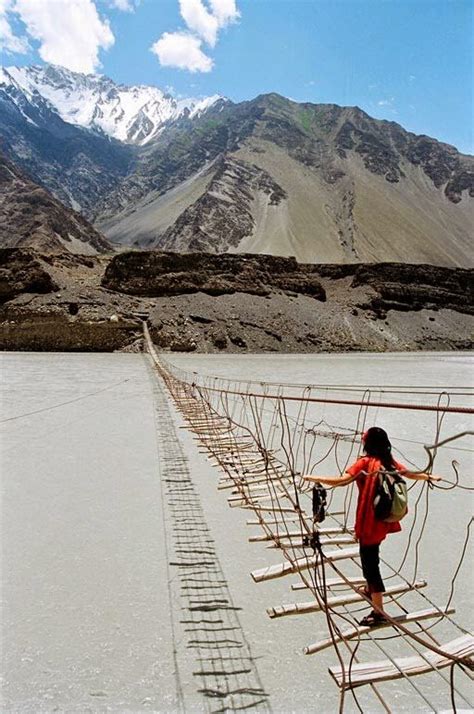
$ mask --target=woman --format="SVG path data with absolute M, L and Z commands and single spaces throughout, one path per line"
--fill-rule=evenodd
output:
M 318 482 L 328 486 L 345 486 L 356 480 L 359 492 L 356 513 L 355 534 L 360 546 L 360 554 L 363 574 L 367 584 L 364 593 L 371 601 L 374 609 L 361 621 L 360 625 L 373 626 L 383 623 L 386 619 L 383 609 L 383 593 L 385 589 L 380 573 L 379 562 L 379 552 L 380 544 L 388 533 L 400 532 L 401 526 L 399 522 L 391 523 L 376 519 L 374 509 L 374 501 L 379 472 L 382 467 L 389 471 L 395 469 L 404 477 L 416 480 L 439 481 L 440 477 L 419 473 L 409 472 L 406 467 L 394 460 L 391 454 L 391 445 L 387 433 L 381 428 L 373 427 L 364 433 L 362 439 L 365 456 L 359 459 L 340 477 L 322 477 L 309 475 L 302 477 L 309 481 Z

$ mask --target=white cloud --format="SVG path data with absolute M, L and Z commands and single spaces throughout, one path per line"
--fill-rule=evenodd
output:
M 114 43 L 114 37 L 107 20 L 100 18 L 94 0 L 16 0 L 13 8 L 25 25 L 29 35 L 40 43 L 38 51 L 44 61 L 63 66 L 74 71 L 90 73 L 95 71 L 100 64 L 99 57 L 99 49 L 109 49 Z
M 219 30 L 238 19 L 240 14 L 236 6 L 236 0 L 208 0 L 207 7 L 204 0 L 179 0 L 180 13 L 188 29 L 172 33 L 164 33 L 151 49 L 159 58 L 160 62 L 163 66 L 176 67 L 193 71 L 209 72 L 213 66 L 213 61 L 201 49 L 202 40 L 212 48 L 217 42 Z
M 181 15 L 189 30 L 201 37 L 204 41 L 212 47 L 214 47 L 217 40 L 218 30 L 237 20 L 240 15 L 236 7 L 235 0 L 209 0 L 210 10 L 205 6 L 203 0 L 179 0 L 180 9 Z
M 165 32 L 151 47 L 151 51 L 157 55 L 162 66 L 175 67 L 193 72 L 209 72 L 213 66 L 213 61 L 201 49 L 201 40 L 197 37 L 186 32 L 179 32 L 169 33 Z
M 217 39 L 217 34 L 219 26 L 218 19 L 211 13 L 205 7 L 201 0 L 179 0 L 181 16 L 190 30 L 199 36 L 212 47 L 214 47 Z
M 6 13 L 12 9 L 12 0 L 0 0 L 0 51 L 8 53 L 26 53 L 30 48 L 26 37 L 19 37 L 15 35 L 9 21 Z
M 133 0 L 109 0 L 109 5 L 111 8 L 126 12 L 135 12 L 135 7 Z
M 236 6 L 235 0 L 209 0 L 213 15 L 218 19 L 219 27 L 223 27 L 237 20 L 241 16 Z

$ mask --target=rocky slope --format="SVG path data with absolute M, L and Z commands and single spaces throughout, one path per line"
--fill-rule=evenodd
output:
M 42 254 L 30 249 L 0 249 L 0 350 L 75 351 L 109 351 L 125 347 L 141 336 L 141 318 L 133 313 L 133 302 L 126 297 L 119 299 L 100 287 L 99 282 L 109 258 L 101 256 L 81 256 L 68 253 Z
M 134 154 L 132 147 L 64 121 L 49 103 L 38 93 L 32 102 L 18 87 L 0 84 L 0 147 L 7 157 L 20 167 L 35 181 L 47 189 L 64 204 L 78 210 L 86 217 L 92 216 L 98 198 L 114 190 L 132 169 Z
M 58 286 L 47 269 L 42 264 L 41 259 L 31 252 L 12 249 L 0 249 L 0 303 L 4 303 L 22 294 L 48 294 L 59 290 Z
M 91 254 L 111 251 L 111 247 L 107 240 L 86 221 L 83 216 L 64 206 L 48 192 L 28 179 L 19 169 L 0 154 L 0 247 L 33 247 L 43 252 L 60 252 L 67 250 L 73 253 Z
M 267 256 L 215 256 L 207 254 L 178 255 L 166 253 L 134 252 L 111 257 L 106 256 L 42 255 L 30 250 L 0 250 L 0 349 L 73 350 L 114 350 L 139 344 L 142 320 L 147 319 L 154 341 L 161 350 L 216 352 L 281 352 L 400 351 L 426 349 L 471 349 L 474 324 L 473 271 L 400 264 L 370 265 L 298 265 L 294 260 Z
M 245 103 L 213 109 L 191 125 L 184 120 L 176 124 L 149 146 L 119 189 L 99 203 L 98 224 L 113 241 L 170 249 L 268 253 L 294 256 L 305 262 L 402 261 L 458 266 L 472 265 L 471 230 L 474 219 L 474 159 L 428 137 L 411 135 L 395 123 L 374 120 L 358 108 L 343 108 L 332 105 L 299 105 L 276 95 L 267 95 Z M 277 191 L 262 188 L 261 177 Z
M 254 220 L 251 207 L 252 200 L 260 200 L 272 206 L 276 206 L 287 197 L 286 193 L 272 178 L 267 172 L 249 163 L 230 158 L 220 158 L 216 162 L 208 188 L 197 200 L 180 214 L 174 223 L 164 232 L 159 241 L 160 248 L 178 251 L 211 251 L 216 253 L 236 250 L 243 238 L 252 234 L 254 227 Z M 214 237 L 210 244 L 210 236 Z
M 348 284 L 352 291 L 360 287 L 370 290 L 370 298 L 364 303 L 358 303 L 357 308 L 385 316 L 386 311 L 393 310 L 406 312 L 427 309 L 447 308 L 462 313 L 474 315 L 474 270 L 454 269 L 425 265 L 413 265 L 392 263 L 335 265 L 299 264 L 295 259 L 263 255 L 215 255 L 203 253 L 179 254 L 160 252 L 129 252 L 113 257 L 105 270 L 101 285 L 116 292 L 145 297 L 162 297 L 202 292 L 214 296 L 241 293 L 266 297 L 277 291 L 289 296 L 306 295 L 322 302 L 327 302 L 327 294 L 320 280 L 351 280 Z
M 222 100 L 205 102 L 202 110 L 166 106 L 150 88 L 114 87 L 107 78 L 72 73 L 54 68 L 29 68 L 0 82 L 0 129 L 6 154 L 62 201 L 79 210 L 115 243 L 180 251 L 203 250 L 212 252 L 263 253 L 295 257 L 302 262 L 414 262 L 463 267 L 474 265 L 471 238 L 474 215 L 474 159 L 429 137 L 413 135 L 394 122 L 374 120 L 357 107 L 341 107 L 330 104 L 299 104 L 272 93 L 238 104 Z M 134 109 L 147 106 L 139 121 Z M 150 113 L 152 104 L 157 113 L 153 121 Z
M 252 256 L 216 255 L 201 253 L 182 254 L 162 252 L 139 253 L 133 252 L 116 256 L 108 265 L 102 281 L 102 286 L 117 292 L 148 297 L 159 297 L 201 292 L 210 295 L 216 296 L 241 292 L 253 295 L 266 296 L 277 290 L 287 294 L 304 294 L 322 301 L 326 301 L 326 294 L 319 281 L 317 266 L 301 266 L 295 260 L 270 256 Z

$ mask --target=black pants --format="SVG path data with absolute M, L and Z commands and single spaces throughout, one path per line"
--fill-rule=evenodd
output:
M 385 592 L 385 588 L 381 577 L 379 565 L 379 552 L 380 544 L 375 545 L 367 545 L 369 546 L 360 545 L 360 555 L 363 573 L 364 577 L 367 582 L 370 593 L 377 592 Z

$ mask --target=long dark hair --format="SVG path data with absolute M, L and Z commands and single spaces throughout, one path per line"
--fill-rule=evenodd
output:
M 394 468 L 394 464 L 391 452 L 392 447 L 387 434 L 384 429 L 377 427 L 371 427 L 364 433 L 362 438 L 364 450 L 367 455 L 378 458 L 386 469 L 390 470 Z

